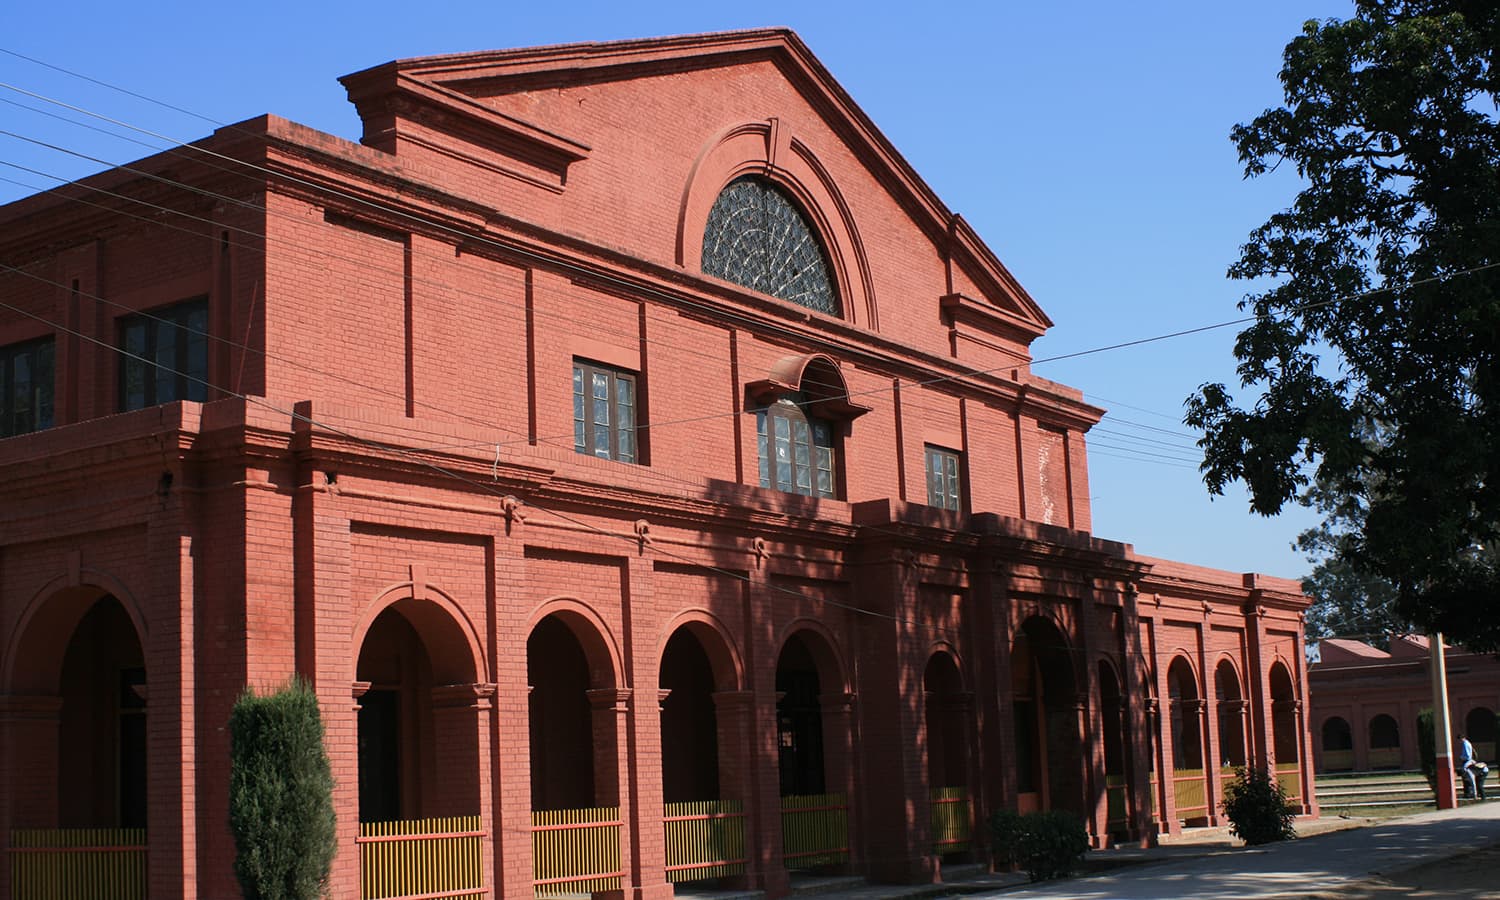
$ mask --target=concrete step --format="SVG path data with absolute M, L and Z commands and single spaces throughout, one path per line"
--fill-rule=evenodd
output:
M 764 900 L 765 895 L 763 891 L 756 891 L 718 890 L 701 886 L 713 883 L 707 881 L 680 884 L 674 886 L 674 896 L 688 898 L 695 900 Z
M 790 886 L 791 894 L 797 896 L 809 896 L 837 892 L 842 893 L 866 886 L 867 882 L 860 876 L 837 875 L 833 876 L 821 876 L 792 873 Z
M 1364 800 L 1347 802 L 1327 803 L 1321 804 L 1323 809 L 1337 809 L 1341 810 L 1352 809 L 1409 806 L 1420 805 L 1430 805 L 1435 807 L 1435 803 L 1429 795 L 1425 800 Z
M 1347 788 L 1336 790 L 1319 790 L 1317 794 L 1320 800 L 1344 797 L 1419 794 L 1432 795 L 1432 791 L 1426 784 L 1414 786 L 1383 787 L 1366 789 Z

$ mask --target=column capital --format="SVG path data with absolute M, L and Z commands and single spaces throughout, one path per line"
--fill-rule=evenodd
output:
M 734 691 L 724 691 L 712 692 L 711 696 L 717 710 L 726 710 L 747 709 L 752 707 L 754 703 L 754 692 L 746 690 L 736 690 Z
M 633 690 L 626 688 L 599 688 L 586 691 L 586 695 L 591 708 L 595 710 L 613 710 L 620 713 L 626 712 Z
M 490 708 L 492 699 L 496 691 L 496 685 L 492 683 L 474 683 L 438 686 L 432 689 L 431 696 L 434 708 L 465 708 L 486 709 Z
M 1174 701 L 1184 712 L 1193 712 L 1201 715 L 1206 713 L 1208 706 L 1207 701 L 1202 699 L 1185 699 Z
M 0 696 L 0 720 L 16 720 L 35 719 L 39 720 L 54 719 L 59 716 L 63 704 L 62 697 L 53 695 L 34 695 L 8 694 Z
M 852 708 L 857 695 L 853 692 L 836 692 L 820 694 L 818 698 L 820 706 L 831 712 L 847 712 Z

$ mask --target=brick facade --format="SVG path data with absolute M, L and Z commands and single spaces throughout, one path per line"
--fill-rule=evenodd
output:
M 359 146 L 271 116 L 220 129 L 203 142 L 0 208 L 0 347 L 51 336 L 55 349 L 52 427 L 0 441 L 0 846 L 13 829 L 148 824 L 151 897 L 234 896 L 225 721 L 238 693 L 306 675 L 321 699 L 340 821 L 332 894 L 355 896 L 360 808 L 408 818 L 480 815 L 486 880 L 495 896 L 531 896 L 534 807 L 619 807 L 624 894 L 670 897 L 661 809 L 676 799 L 741 800 L 747 825 L 744 885 L 779 895 L 789 886 L 779 805 L 788 785 L 846 797 L 848 870 L 888 882 L 940 878 L 929 815 L 931 788 L 962 788 L 976 823 L 1001 807 L 1074 809 L 1099 845 L 1218 820 L 1223 760 L 1279 765 L 1312 813 L 1299 590 L 1293 582 L 1154 561 L 1090 532 L 1086 434 L 1104 412 L 1029 370 L 1029 344 L 1053 323 L 960 218 L 950 213 L 793 34 L 762 31 L 427 58 L 387 64 L 343 79 L 366 128 Z M 701 273 L 703 229 L 721 189 L 742 176 L 764 180 L 794 201 L 817 235 L 843 314 L 830 316 Z M 207 305 L 201 403 L 184 399 L 122 413 L 121 318 L 197 297 Z M 831 423 L 837 500 L 761 488 L 756 412 L 799 389 Z M 571 368 L 580 360 L 634 377 L 639 464 L 575 453 Z M 927 446 L 962 454 L 963 511 L 928 507 Z M 143 753 L 144 810 L 132 798 L 131 755 Z M 143 680 L 144 713 L 117 698 L 129 678 Z M 143 738 L 127 735 L 126 716 L 144 716 Z M 180 354 L 147 375 L 192 367 Z
M 1308 667 L 1312 715 L 1308 723 L 1317 773 L 1390 769 L 1417 770 L 1420 766 L 1417 737 L 1418 712 L 1434 707 L 1429 639 L 1424 635 L 1393 636 L 1386 651 L 1349 638 L 1319 641 L 1319 661 Z M 1453 737 L 1467 732 L 1480 759 L 1492 763 L 1496 760 L 1496 711 L 1500 709 L 1500 662 L 1493 655 L 1468 652 L 1460 647 L 1444 646 L 1448 683 L 1450 720 Z

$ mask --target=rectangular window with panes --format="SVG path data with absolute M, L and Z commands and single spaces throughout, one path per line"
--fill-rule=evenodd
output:
M 962 511 L 962 453 L 931 445 L 925 445 L 925 464 L 927 483 L 928 505 L 956 511 Z
M 834 435 L 831 423 L 807 415 L 802 408 L 808 400 L 800 394 L 782 398 L 757 412 L 757 433 L 760 485 L 787 492 L 835 499 L 838 488 L 836 481 Z
M 208 307 L 206 298 L 198 298 L 120 319 L 120 346 L 122 350 L 120 373 L 120 410 L 129 411 L 178 400 L 203 401 L 207 399 L 208 356 Z
M 50 337 L 0 348 L 0 438 L 32 432 L 51 427 L 53 423 L 54 377 L 54 340 Z
M 638 462 L 636 376 L 631 373 L 583 360 L 575 360 L 573 366 L 573 410 L 575 449 L 578 453 L 629 463 Z

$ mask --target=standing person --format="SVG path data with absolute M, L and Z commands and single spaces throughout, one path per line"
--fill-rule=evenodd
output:
M 1481 801 L 1485 799 L 1484 782 L 1488 773 L 1488 766 L 1476 759 L 1472 745 L 1465 734 L 1461 733 L 1459 750 L 1457 762 L 1464 785 L 1464 798 L 1478 797 Z

